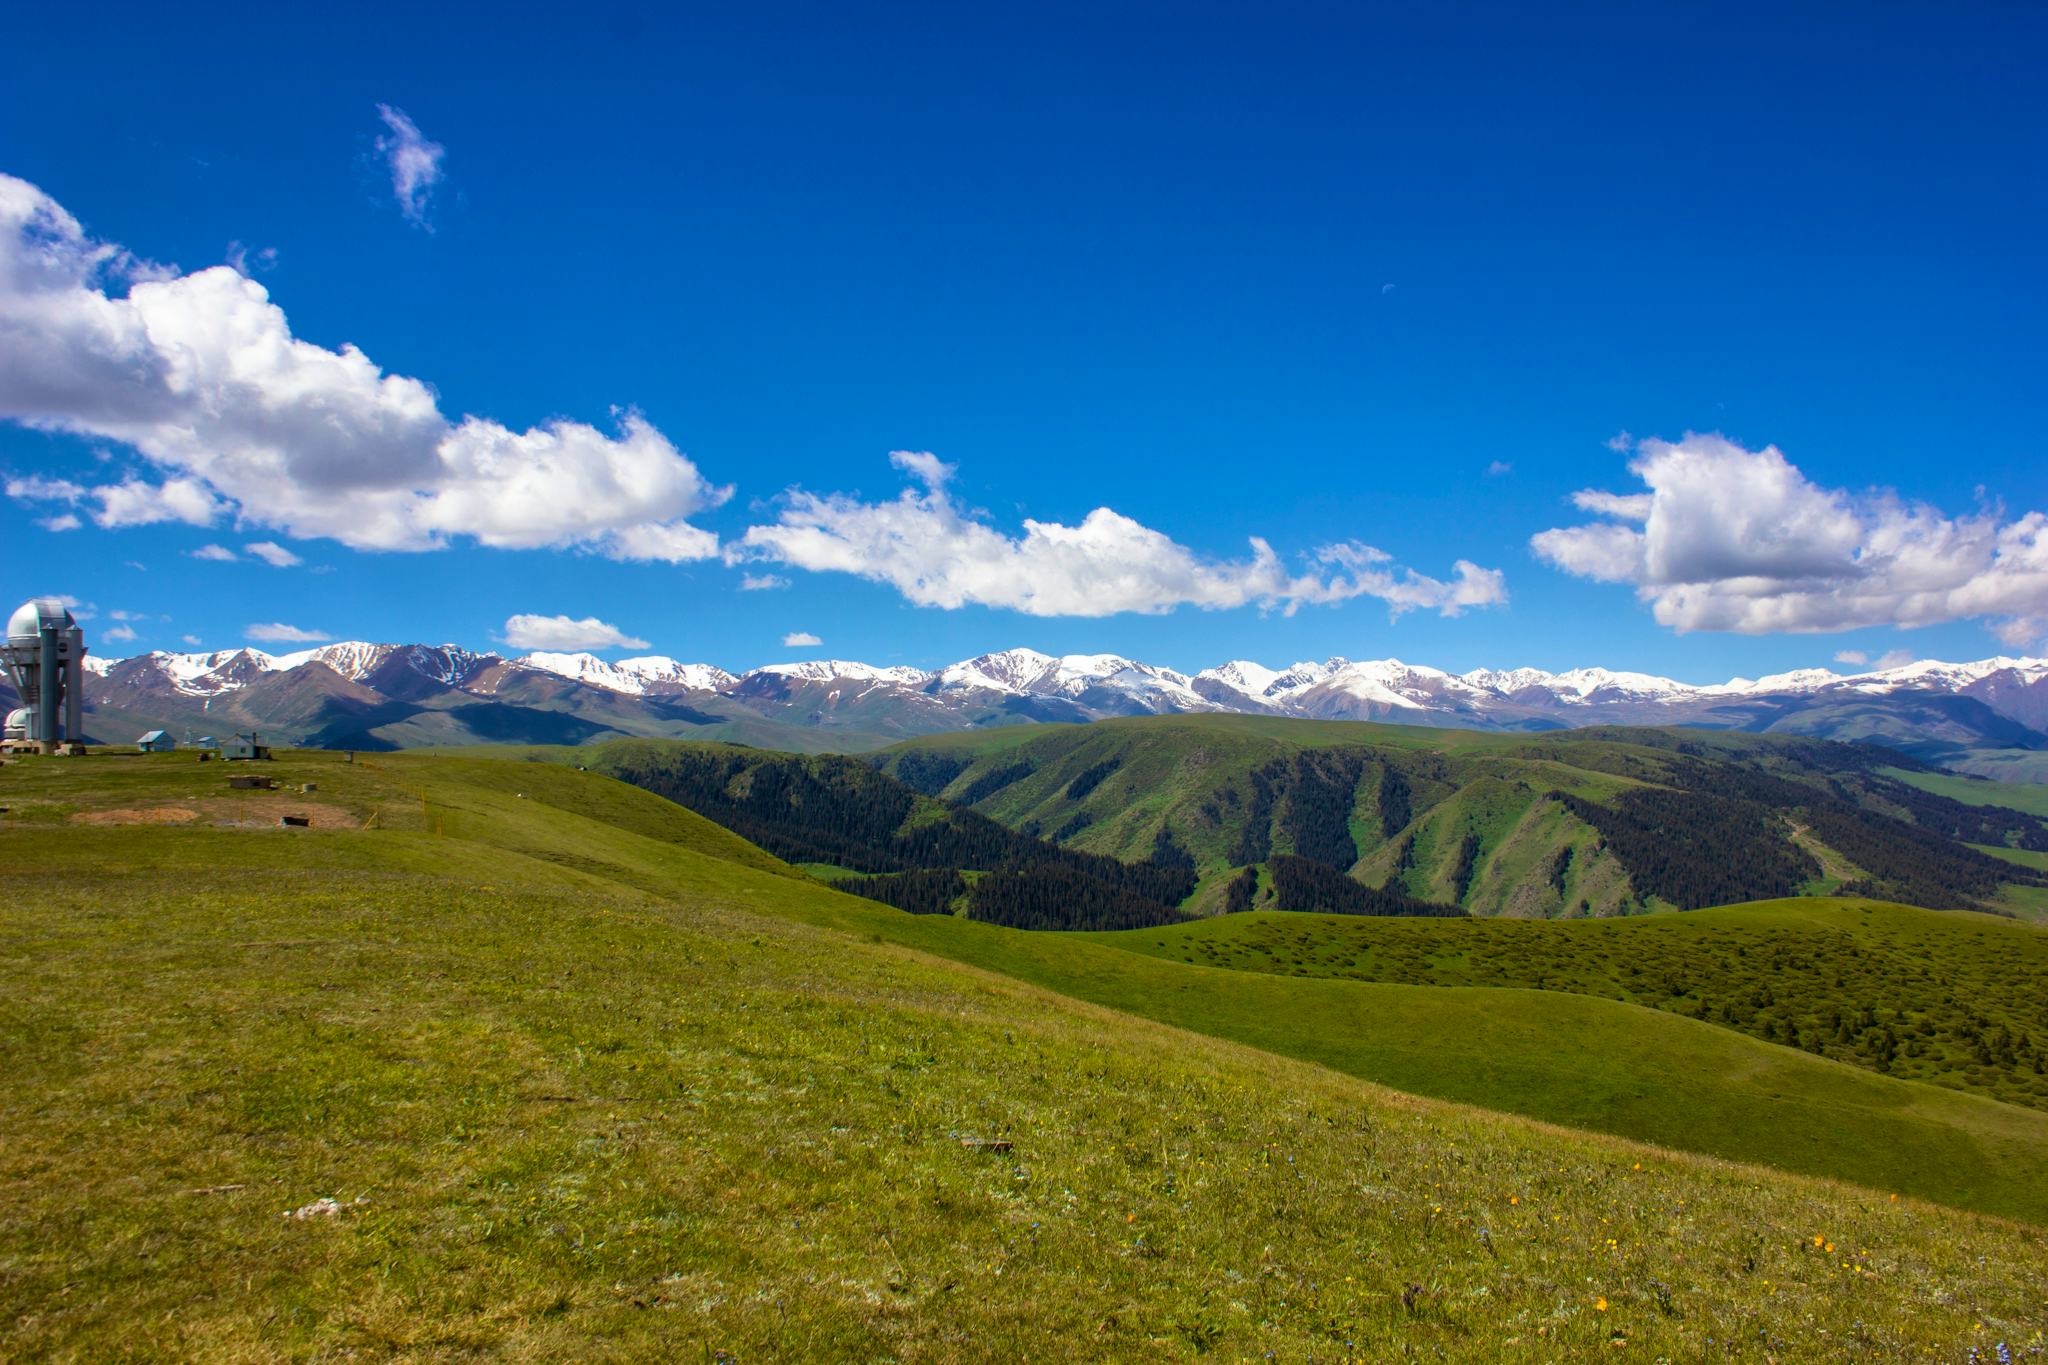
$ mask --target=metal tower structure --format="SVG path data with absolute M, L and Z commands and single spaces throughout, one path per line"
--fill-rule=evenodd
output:
M 22 705 L 6 718 L 5 741 L 34 743 L 44 754 L 55 754 L 61 743 L 82 744 L 83 661 L 87 652 L 82 631 L 61 600 L 39 597 L 23 604 L 10 617 L 4 650 L 0 652 Z

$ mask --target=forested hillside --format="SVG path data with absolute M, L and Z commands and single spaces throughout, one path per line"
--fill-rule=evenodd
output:
M 2020 809 L 1964 802 L 1899 780 L 1916 766 L 1891 750 L 1813 740 L 1677 730 L 1597 729 L 1532 736 L 1222 716 L 1145 718 L 922 739 L 875 756 L 879 769 L 921 792 L 980 811 L 1017 831 L 1074 850 L 1147 861 L 1164 845 L 1184 853 L 1200 880 L 1189 909 L 1207 914 L 1245 907 L 1342 910 L 1364 904 L 1316 868 L 1382 893 L 1378 913 L 1407 902 L 1513 917 L 1600 916 L 1833 891 L 1944 909 L 2022 910 L 2048 878 L 2027 862 L 2048 848 L 2048 821 Z M 1265 869 L 1247 881 L 1237 869 Z
M 1175 909 L 1196 887 L 1192 861 L 1159 839 L 1148 857 L 1129 861 L 1067 848 L 1009 828 L 974 811 L 949 807 L 856 759 L 834 756 L 800 756 L 723 745 L 621 741 L 578 752 L 581 764 L 687 806 L 789 862 L 870 875 L 841 881 L 843 888 L 918 913 L 949 912 L 959 901 L 969 917 L 1025 929 L 1117 929 L 1170 923 L 1182 918 Z M 979 872 L 970 884 L 962 872 Z

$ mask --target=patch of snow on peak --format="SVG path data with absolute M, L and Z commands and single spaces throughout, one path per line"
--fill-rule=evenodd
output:
M 170 681 L 174 689 L 186 695 L 208 697 L 239 689 L 255 677 L 276 667 L 273 657 L 259 650 L 244 648 L 200 653 L 177 654 L 158 651 L 147 656 Z
M 1934 660 L 1919 660 L 1889 669 L 1877 670 L 1847 680 L 1861 691 L 1883 692 L 1907 688 L 1929 688 L 1959 691 L 1996 673 L 2012 671 L 2030 683 L 2048 676 L 2048 660 L 2000 656 L 1966 663 L 1951 663 Z
M 1476 687 L 1507 696 L 1528 688 L 1546 688 L 1554 681 L 1555 675 L 1540 669 L 1524 667 L 1504 670 L 1476 669 L 1461 675 L 1463 681 Z
M 1769 675 L 1753 680 L 1737 678 L 1725 684 L 1697 689 L 1703 693 L 1720 694 L 1762 695 L 1776 693 L 1800 693 L 1809 692 L 1842 681 L 1842 677 L 1829 669 L 1816 667 L 1795 670 Z
M 647 689 L 645 679 L 586 652 L 568 652 L 534 651 L 514 660 L 514 664 L 617 692 L 635 695 L 643 694 Z
M 1365 702 L 1409 709 L 1419 709 L 1422 703 L 1398 689 L 1401 684 L 1410 683 L 1421 676 L 1421 671 L 1412 669 L 1395 659 L 1347 663 L 1333 669 L 1316 685 L 1316 689 L 1340 692 Z
M 1322 663 L 1308 661 L 1296 662 L 1277 676 L 1265 690 L 1268 697 L 1283 697 L 1318 685 L 1340 670 L 1349 666 L 1349 661 L 1339 656 Z
M 893 683 L 908 686 L 924 682 L 930 676 L 919 669 L 907 667 L 878 667 L 854 661 L 838 660 L 817 660 L 764 666 L 753 671 L 801 681 L 822 682 L 841 680 Z
M 1196 675 L 1196 679 L 1212 681 L 1251 697 L 1262 697 L 1283 674 L 1250 660 L 1232 660 L 1222 665 L 1207 669 Z
M 1559 699 L 1584 703 L 1598 693 L 1617 693 L 1632 699 L 1663 699 L 1695 692 L 1699 690 L 1671 679 L 1646 674 L 1591 667 L 1575 669 L 1553 675 L 1548 685 Z
M 1033 650 L 1019 648 L 985 654 L 947 666 L 933 675 L 934 684 L 941 689 L 977 689 L 1013 693 L 1027 692 L 1055 663 L 1052 657 Z
M 351 681 L 361 681 L 399 647 L 359 641 L 349 641 L 324 645 L 275 657 L 272 662 L 277 669 L 289 670 L 314 662 L 323 663 Z
M 670 685 L 688 690 L 702 690 L 715 691 L 732 685 L 736 680 L 735 676 L 720 667 L 702 663 L 681 663 L 668 656 L 644 656 L 620 660 L 615 667 L 622 672 L 641 679 L 648 684 Z

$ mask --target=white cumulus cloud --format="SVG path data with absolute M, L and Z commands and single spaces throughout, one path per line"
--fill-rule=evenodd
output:
M 1253 538 L 1245 560 L 1208 558 L 1109 508 L 1095 508 L 1076 526 L 1025 519 L 1021 537 L 1004 533 L 955 503 L 946 489 L 954 468 L 926 452 L 893 452 L 891 461 L 917 482 L 893 501 L 874 503 L 792 489 L 775 524 L 754 526 L 726 553 L 730 562 L 771 561 L 813 571 L 847 573 L 891 585 L 914 604 L 951 609 L 975 603 L 1040 616 L 1103 616 L 1127 612 L 1157 614 L 1185 605 L 1215 610 L 1255 604 L 1292 612 L 1300 606 L 1370 596 L 1383 600 L 1393 615 L 1421 607 L 1450 615 L 1507 600 L 1501 573 L 1460 559 L 1449 582 L 1393 566 L 1386 553 L 1356 542 L 1321 548 L 1315 555 L 1316 571 L 1291 574 L 1265 540 Z
M 157 477 L 129 475 L 98 487 L 42 477 L 8 479 L 10 497 L 80 506 L 106 528 L 174 521 L 206 526 L 223 518 L 371 550 L 429 550 L 462 538 L 506 549 L 578 548 L 621 559 L 673 561 L 713 558 L 718 539 L 686 519 L 729 497 L 637 412 L 616 413 L 613 431 L 559 418 L 520 432 L 479 416 L 448 418 L 420 379 L 385 373 L 354 345 L 331 349 L 297 338 L 264 286 L 223 265 L 187 274 L 141 265 L 118 248 L 93 240 L 63 207 L 26 181 L 0 175 L 0 419 L 120 442 L 143 455 Z
M 406 218 L 419 226 L 429 227 L 427 215 L 431 193 L 443 177 L 444 147 L 426 138 L 403 110 L 379 103 L 377 111 L 388 132 L 376 138 L 376 148 L 385 159 L 391 176 L 393 193 Z
M 1866 652 L 1859 650 L 1843 650 L 1835 653 L 1833 657 L 1834 662 L 1852 666 L 1863 666 L 1868 664 L 1870 658 Z
M 786 634 L 782 640 L 782 646 L 792 648 L 821 646 L 823 642 L 821 638 L 810 632 L 799 631 Z
M 204 561 L 221 562 L 236 562 L 239 558 L 233 550 L 219 544 L 205 544 L 190 552 L 191 557 Z
M 326 631 L 315 629 L 305 629 L 286 623 L 249 624 L 244 633 L 246 638 L 267 643 L 316 643 L 329 640 L 334 637 Z
M 2048 632 L 2048 515 L 2035 511 L 2009 519 L 1997 508 L 1957 517 L 1884 491 L 1857 493 L 1815 485 L 1774 446 L 1752 452 L 1718 435 L 1690 434 L 1680 441 L 1643 440 L 1629 466 L 1646 491 L 1617 494 L 1590 490 L 1574 495 L 1575 504 L 1608 520 L 1542 531 L 1530 541 L 1536 555 L 1574 575 L 1632 585 L 1660 623 L 1681 631 L 1716 630 L 1749 633 L 1828 631 L 1886 625 L 1912 627 L 1981 617 L 2015 647 Z
M 130 626 L 124 624 L 112 626 L 102 633 L 102 638 L 110 641 L 131 642 L 137 638 L 137 632 Z
M 574 619 L 566 615 L 515 614 L 507 619 L 503 633 L 504 643 L 519 649 L 573 652 L 613 648 L 643 649 L 648 647 L 648 641 L 629 636 L 615 626 L 594 617 Z
M 273 542 L 264 541 L 245 544 L 244 551 L 274 567 L 285 568 L 297 566 L 303 562 L 299 556 L 285 547 Z

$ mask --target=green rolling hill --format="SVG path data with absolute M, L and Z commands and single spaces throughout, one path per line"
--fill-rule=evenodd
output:
M 1101 942 L 1170 960 L 1264 974 L 1432 986 L 1505 988 L 1589 996 L 1653 1008 L 1882 1074 L 1911 1078 L 2048 1110 L 2048 932 L 1991 916 L 1838 900 L 1759 902 L 1677 915 L 1550 923 L 1470 919 L 1454 923 L 1366 916 L 1234 915 L 1144 932 L 1094 935 Z
M 1814 740 L 1677 730 L 1587 730 L 1531 736 L 1230 716 L 1178 716 L 942 736 L 904 744 L 879 756 L 880 769 L 911 786 L 1076 850 L 1143 860 L 1163 837 L 1190 854 L 1201 881 L 1189 911 L 1224 910 L 1237 871 L 1283 855 L 1303 856 L 1405 897 L 1457 905 L 1475 914 L 1530 918 L 1593 917 L 1833 891 L 1936 907 L 2030 912 L 2038 904 L 2039 870 L 2002 853 L 2048 851 L 2048 819 L 1996 799 L 1964 801 L 1932 771 L 1901 770 L 1894 752 Z M 1274 908 L 1272 879 L 1260 876 L 1254 904 Z
M 1432 986 L 1209 967 L 1126 950 L 1211 926 L 1150 928 L 1116 940 L 1025 932 L 846 897 L 674 803 L 559 760 L 300 754 L 268 766 L 281 791 L 227 791 L 219 767 L 179 757 L 34 761 L 1 768 L 0 1063 L 14 1082 L 0 1101 L 0 1353 L 28 1358 L 334 1356 L 975 1358 L 1489 1355 L 1511 1340 L 1536 1360 L 1628 1351 L 1693 1359 L 1737 1340 L 1787 1359 L 1960 1358 L 1970 1346 L 2040 1346 L 2039 1305 L 2048 1289 L 2048 1114 L 1843 1063 L 1623 1000 L 1549 990 Z

